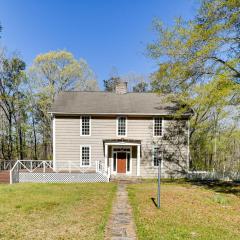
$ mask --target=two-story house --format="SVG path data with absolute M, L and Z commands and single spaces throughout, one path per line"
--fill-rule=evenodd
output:
M 188 142 L 189 127 L 188 123 L 192 112 L 182 114 L 180 118 L 176 119 L 172 117 L 177 108 L 175 103 L 166 103 L 161 96 L 154 93 L 127 93 L 127 84 L 122 82 L 117 85 L 115 92 L 85 92 L 73 91 L 61 92 L 56 98 L 51 110 L 53 121 L 53 153 L 54 169 L 67 167 L 69 161 L 77 166 L 88 171 L 94 171 L 98 160 L 103 162 L 106 169 L 109 168 L 111 172 L 111 177 L 118 176 L 127 176 L 151 178 L 157 176 L 158 159 L 162 160 L 162 170 L 165 177 L 181 174 L 188 170 L 189 158 L 189 140 Z M 168 126 L 173 122 L 178 123 L 178 121 L 184 122 L 184 129 L 183 133 L 186 141 L 178 147 L 179 153 L 164 137 L 167 133 Z M 171 154 L 166 154 L 166 149 L 170 149 Z M 175 156 L 173 161 L 168 157 Z

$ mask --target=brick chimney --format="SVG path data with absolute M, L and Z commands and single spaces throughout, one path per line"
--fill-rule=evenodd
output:
M 127 82 L 121 82 L 121 81 L 117 83 L 115 87 L 115 92 L 118 94 L 124 94 L 128 92 L 127 89 Z

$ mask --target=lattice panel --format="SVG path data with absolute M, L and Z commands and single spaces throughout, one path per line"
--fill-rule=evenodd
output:
M 107 177 L 99 173 L 55 173 L 57 172 L 49 173 L 35 173 L 23 172 L 19 172 L 19 182 L 24 182 L 43 183 L 63 183 L 90 182 L 108 182 L 108 181 Z

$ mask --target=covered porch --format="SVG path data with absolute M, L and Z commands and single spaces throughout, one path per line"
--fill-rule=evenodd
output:
M 107 139 L 103 140 L 104 152 L 104 161 L 105 169 L 109 168 L 111 176 L 137 176 L 137 177 L 141 176 L 141 140 L 131 139 L 125 139 L 121 138 L 123 139 Z

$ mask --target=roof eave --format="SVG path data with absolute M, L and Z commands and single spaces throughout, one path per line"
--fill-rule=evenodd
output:
M 125 115 L 132 116 L 172 116 L 175 114 L 173 113 L 125 113 L 127 112 L 123 113 L 82 113 L 78 112 L 74 113 L 60 112 L 48 112 L 49 114 L 58 115 L 65 115 L 71 116 L 84 115 L 107 116 Z M 183 114 L 180 116 L 189 117 L 193 116 L 193 114 L 191 113 L 185 113 L 187 114 Z

